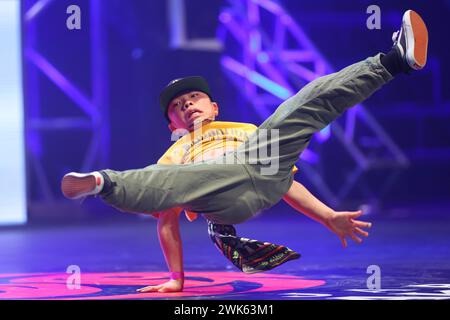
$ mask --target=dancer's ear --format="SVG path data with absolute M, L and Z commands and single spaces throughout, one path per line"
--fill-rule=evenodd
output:
M 219 106 L 217 102 L 212 102 L 213 107 L 214 111 L 214 115 L 216 118 L 219 114 Z

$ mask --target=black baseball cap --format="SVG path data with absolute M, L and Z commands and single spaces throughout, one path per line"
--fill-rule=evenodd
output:
M 198 91 L 206 93 L 210 98 L 212 100 L 208 83 L 203 77 L 199 76 L 188 76 L 190 77 L 181 78 L 170 81 L 168 85 L 163 89 L 160 95 L 160 107 L 167 120 L 170 122 L 168 115 L 168 109 L 170 101 L 176 97 L 190 91 Z

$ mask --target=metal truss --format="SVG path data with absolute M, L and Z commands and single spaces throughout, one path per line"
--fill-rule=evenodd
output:
M 197 38 L 191 39 L 187 37 L 186 10 L 185 0 L 167 0 L 167 6 L 168 18 L 170 30 L 169 43 L 170 48 L 175 49 L 206 51 L 215 52 L 223 50 L 221 44 L 216 38 Z
M 251 104 L 261 119 L 266 119 L 275 109 L 278 104 L 292 95 L 307 83 L 321 76 L 334 72 L 331 66 L 317 49 L 298 23 L 276 2 L 271 0 L 229 0 L 230 5 L 221 12 L 219 19 L 221 24 L 218 30 L 218 38 L 223 42 L 224 52 L 220 62 L 230 79 Z M 409 162 L 406 156 L 365 108 L 361 105 L 357 105 L 346 112 L 340 119 L 316 134 L 307 150 L 302 155 L 302 170 L 329 204 L 337 206 L 349 195 L 358 183 L 364 183 L 363 189 L 368 190 L 369 197 L 375 199 L 386 191 L 398 173 L 398 169 L 407 167 Z M 333 140 L 338 141 L 352 160 L 351 169 L 338 184 L 339 188 L 333 188 L 323 169 L 333 164 L 334 160 L 322 156 L 323 146 Z M 384 178 L 384 182 L 372 191 L 365 179 L 361 179 L 365 173 L 378 169 L 393 169 Z
M 22 4 L 23 46 L 23 54 L 26 76 L 25 84 L 26 98 L 26 131 L 28 166 L 28 175 L 34 172 L 39 186 L 40 194 L 36 200 L 51 203 L 61 196 L 59 190 L 52 190 L 52 183 L 48 178 L 60 174 L 44 170 L 42 159 L 46 154 L 55 154 L 64 150 L 49 150 L 42 147 L 47 137 L 57 135 L 68 135 L 77 136 L 75 130 L 85 130 L 89 132 L 91 137 L 85 154 L 79 154 L 79 168 L 71 168 L 84 172 L 93 170 L 97 166 L 104 166 L 108 162 L 110 138 L 109 123 L 108 100 L 107 54 L 106 50 L 105 33 L 106 24 L 102 21 L 101 6 L 102 0 L 89 0 L 89 4 L 90 24 L 90 42 L 82 45 L 90 45 L 91 73 L 90 79 L 93 93 L 89 96 L 70 79 L 70 74 L 64 74 L 51 61 L 53 57 L 46 57 L 37 50 L 37 45 L 43 35 L 37 33 L 38 22 L 44 20 L 49 8 L 56 0 L 24 0 Z M 82 111 L 84 116 L 76 118 L 68 117 L 57 117 L 45 118 L 42 114 L 43 108 L 40 89 L 40 75 L 44 75 L 49 80 Z M 75 60 L 73 68 L 81 68 Z M 82 12 L 81 19 L 88 18 L 83 16 L 85 8 L 81 8 Z M 86 144 L 86 139 L 80 140 L 79 144 Z M 66 28 L 65 24 L 61 24 L 60 28 Z

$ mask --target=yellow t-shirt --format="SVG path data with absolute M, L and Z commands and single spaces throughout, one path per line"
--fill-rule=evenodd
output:
M 224 154 L 225 152 L 234 150 L 242 143 L 247 140 L 252 133 L 258 128 L 255 125 L 247 123 L 212 121 L 191 132 L 180 130 L 178 136 L 181 136 L 163 155 L 157 162 L 159 164 L 184 164 L 191 163 L 195 161 L 202 161 L 215 158 Z M 197 218 L 197 214 L 186 210 L 185 211 L 186 216 L 189 221 L 193 221 Z M 176 130 L 172 135 L 172 140 L 176 140 L 177 136 Z M 292 172 L 295 174 L 299 169 L 294 165 Z M 178 214 L 184 209 L 181 208 L 174 208 Z M 159 214 L 154 212 L 153 216 L 158 218 Z

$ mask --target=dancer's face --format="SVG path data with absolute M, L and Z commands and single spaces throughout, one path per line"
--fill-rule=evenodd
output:
M 170 130 L 173 131 L 176 129 L 185 129 L 190 131 L 194 130 L 194 124 L 200 122 L 204 124 L 214 120 L 218 115 L 218 105 L 216 102 L 212 102 L 208 95 L 199 91 L 190 91 L 190 92 L 180 95 L 170 101 L 168 109 L 168 115 L 171 121 L 169 125 Z

